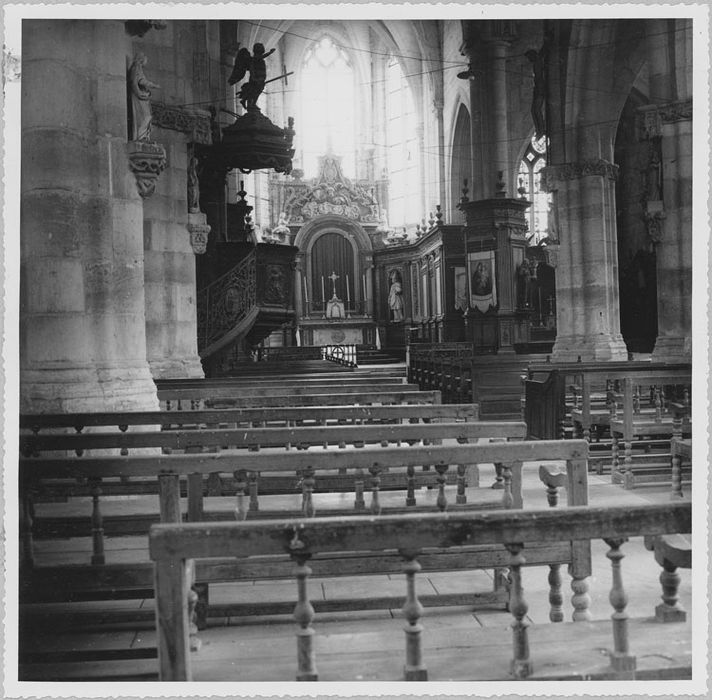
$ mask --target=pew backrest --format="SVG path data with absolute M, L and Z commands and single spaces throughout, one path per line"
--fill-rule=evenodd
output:
M 626 603 L 619 572 L 620 546 L 626 537 L 691 532 L 691 504 L 675 504 L 534 511 L 383 516 L 377 519 L 352 518 L 327 518 L 315 520 L 283 520 L 274 522 L 168 525 L 152 526 L 149 538 L 149 551 L 155 567 L 159 675 L 163 681 L 191 681 L 189 598 L 192 571 L 195 559 L 230 557 L 245 558 L 268 555 L 288 555 L 295 563 L 297 598 L 294 616 L 300 630 L 297 636 L 298 678 L 316 680 L 312 641 L 314 612 L 308 596 L 309 559 L 320 553 L 398 551 L 404 560 L 403 569 L 406 579 L 406 601 L 402 610 L 406 619 L 406 680 L 409 664 L 420 661 L 421 608 L 415 593 L 415 578 L 420 567 L 417 561 L 422 551 L 431 548 L 449 549 L 472 545 L 500 545 L 508 554 L 512 583 L 511 602 L 514 657 L 512 661 L 512 675 L 520 678 L 531 674 L 527 625 L 523 620 L 529 609 L 523 595 L 521 572 L 529 546 L 545 543 L 602 538 L 610 545 L 614 576 L 610 599 L 618 615 L 614 615 L 614 654 L 627 655 L 627 630 L 622 611 Z

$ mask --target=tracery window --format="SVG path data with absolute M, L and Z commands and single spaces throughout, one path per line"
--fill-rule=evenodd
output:
M 549 213 L 552 201 L 551 195 L 543 190 L 541 186 L 541 171 L 546 165 L 546 136 L 541 137 L 538 141 L 533 135 L 520 164 L 518 178 L 518 193 L 532 203 L 528 213 L 529 221 L 528 245 L 537 245 L 548 235 L 549 227 Z
M 300 137 L 301 149 L 301 165 L 307 178 L 317 176 L 318 158 L 330 152 L 342 157 L 342 170 L 346 176 L 355 176 L 355 76 L 349 57 L 329 36 L 324 36 L 309 48 L 305 56 L 302 74 Z
M 416 114 L 411 92 L 398 60 L 391 56 L 386 67 L 386 126 L 387 156 L 389 183 L 389 224 L 396 227 L 418 222 L 423 214 L 420 193 L 419 151 L 416 124 Z

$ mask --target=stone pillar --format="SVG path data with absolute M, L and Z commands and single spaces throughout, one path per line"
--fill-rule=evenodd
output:
M 127 145 L 127 65 L 132 57 L 131 42 L 122 21 L 72 20 L 27 20 L 23 23 L 20 356 L 21 373 L 20 408 L 23 412 L 145 410 L 160 408 L 146 358 L 142 199 L 129 164 Z
M 155 379 L 204 377 L 197 349 L 196 280 L 196 254 L 204 253 L 210 228 L 206 222 L 206 216 L 197 209 L 191 214 L 188 210 L 187 186 L 188 170 L 188 147 L 184 136 L 178 132 L 160 129 L 160 138 L 166 145 L 168 152 L 168 166 L 159 179 L 155 193 L 144 201 L 144 235 L 147 355 L 152 375 Z
M 591 360 L 596 361 L 623 360 L 627 359 L 627 350 L 620 332 L 617 246 L 615 222 L 615 181 L 618 167 L 601 158 L 546 167 L 543 172 L 543 184 L 549 192 L 556 191 L 559 222 L 561 233 L 558 256 L 561 263 L 557 268 L 557 337 L 553 350 L 553 359 L 560 361 Z
M 661 361 L 689 361 L 691 357 L 692 268 L 692 109 L 691 100 L 669 104 L 658 109 L 661 125 L 663 210 L 660 223 L 653 220 L 651 230 L 661 232 L 656 243 L 658 311 L 658 336 L 653 353 L 653 359 Z

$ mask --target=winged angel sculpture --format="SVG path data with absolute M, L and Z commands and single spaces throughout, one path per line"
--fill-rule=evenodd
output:
M 233 70 L 228 81 L 231 86 L 242 80 L 249 71 L 250 76 L 248 81 L 241 86 L 238 96 L 243 107 L 248 110 L 256 107 L 257 100 L 263 91 L 266 80 L 266 68 L 265 59 L 275 52 L 275 48 L 266 53 L 263 44 L 255 42 L 252 55 L 247 48 L 241 48 L 237 54 Z

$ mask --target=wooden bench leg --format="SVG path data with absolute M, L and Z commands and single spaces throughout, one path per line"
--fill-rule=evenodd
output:
M 612 615 L 614 648 L 610 655 L 611 666 L 617 678 L 635 680 L 636 656 L 629 654 L 628 621 L 628 615 L 625 610 L 628 602 L 628 598 L 623 586 L 621 570 L 621 561 L 625 555 L 620 550 L 621 546 L 628 538 L 619 538 L 617 539 L 604 539 L 611 549 L 605 554 L 611 562 L 612 576 L 612 586 L 609 599 L 615 611 Z
M 297 661 L 298 667 L 296 681 L 318 681 L 318 673 L 316 668 L 313 641 L 314 630 L 311 625 L 315 614 L 314 609 L 308 598 L 307 581 L 312 572 L 306 564 L 307 559 L 294 553 L 293 557 L 297 564 L 294 572 L 297 580 L 298 600 L 294 610 L 294 618 L 298 625 L 297 633 Z
M 423 608 L 418 599 L 415 590 L 415 575 L 421 568 L 420 564 L 415 560 L 415 555 L 408 554 L 405 561 L 404 572 L 406 576 L 407 594 L 402 610 L 407 622 L 404 630 L 406 634 L 406 663 L 404 667 L 404 680 L 409 681 L 424 681 L 428 679 L 427 670 L 422 661 L 422 647 L 421 640 L 423 628 L 420 622 L 423 612 Z
M 505 545 L 511 556 L 510 567 L 512 582 L 509 607 L 513 618 L 512 624 L 513 636 L 513 656 L 510 666 L 510 672 L 513 677 L 520 679 L 530 676 L 533 671 L 533 666 L 529 656 L 528 628 L 529 624 L 525 619 L 528 611 L 528 605 L 524 597 L 521 575 L 521 567 L 526 561 L 521 552 L 523 545 L 518 543 L 513 543 Z
M 686 611 L 680 606 L 678 594 L 681 577 L 677 570 L 677 565 L 668 560 L 664 560 L 663 567 L 660 577 L 660 581 L 662 588 L 662 603 L 657 605 L 655 609 L 656 619 L 661 622 L 669 622 L 686 621 L 687 617 Z

